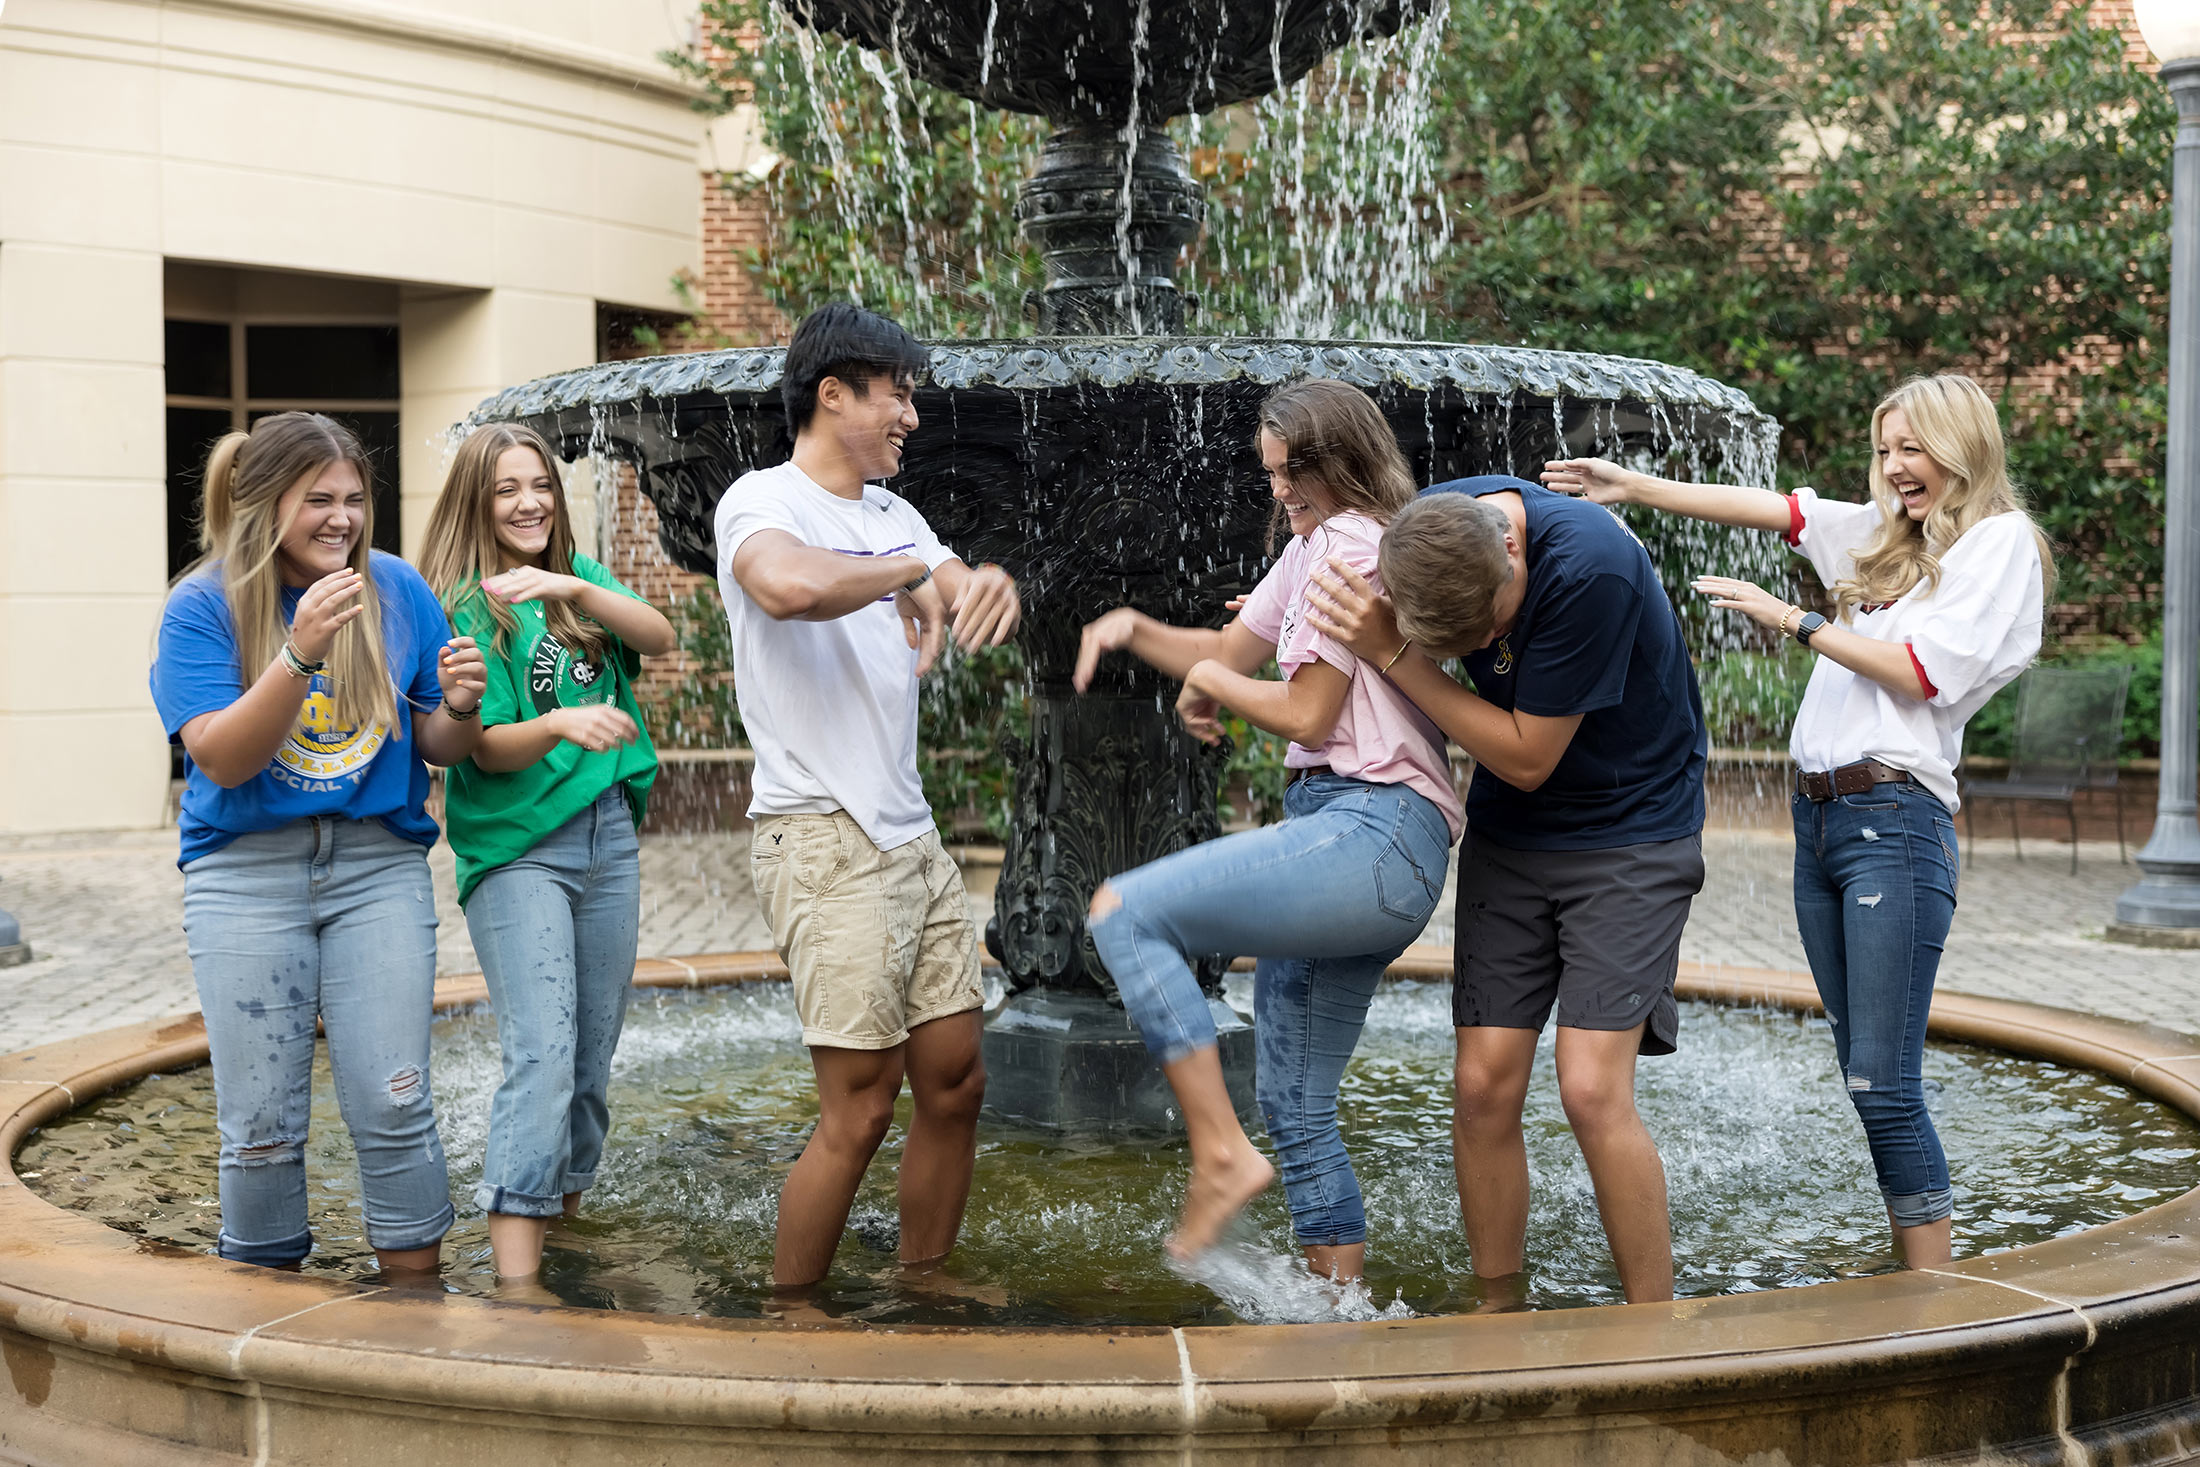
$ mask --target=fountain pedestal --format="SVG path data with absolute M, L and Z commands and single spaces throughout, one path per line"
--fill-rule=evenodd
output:
M 987 1110 L 1022 1122 L 1061 1130 L 1112 1134 L 1166 1132 L 1180 1125 L 1175 1098 L 1160 1069 L 1119 1004 L 1090 991 L 1034 988 L 1015 997 L 988 1022 L 984 1038 Z M 1206 1000 L 1217 1026 L 1219 1055 L 1229 1093 L 1242 1117 L 1253 1112 L 1254 1030 L 1218 995 Z

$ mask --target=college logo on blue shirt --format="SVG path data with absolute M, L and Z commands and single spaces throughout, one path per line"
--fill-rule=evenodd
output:
M 328 679 L 324 673 L 316 673 L 291 734 L 268 766 L 268 775 L 287 787 L 310 793 L 335 791 L 345 784 L 355 784 L 387 740 L 388 730 L 378 723 L 361 730 L 337 727 Z

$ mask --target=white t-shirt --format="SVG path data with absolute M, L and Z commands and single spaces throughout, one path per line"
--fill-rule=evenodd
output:
M 1902 697 L 1820 655 L 1791 734 L 1791 756 L 1804 771 L 1827 771 L 1868 757 L 1907 771 L 1953 812 L 1959 808 L 1955 777 L 1964 725 L 1993 694 L 2029 667 L 2041 646 L 2044 592 L 2037 539 L 2027 517 L 2010 512 L 1981 521 L 1940 556 L 1941 575 L 1937 590 L 1922 582 L 1893 603 L 1857 611 L 1847 629 L 1876 640 L 1905 644 L 1934 694 L 1927 700 Z M 1855 574 L 1855 554 L 1871 541 L 1881 516 L 1874 504 L 1824 500 L 1806 487 L 1792 497 L 1800 528 L 1791 539 L 1828 587 Z
M 790 462 L 742 475 L 722 497 L 715 515 L 719 585 L 729 620 L 738 707 L 755 755 L 750 816 L 846 811 L 882 851 L 905 843 L 934 828 L 916 767 L 918 695 L 916 660 L 890 597 L 831 621 L 773 620 L 739 586 L 731 568 L 740 545 L 758 531 L 779 530 L 810 546 L 853 556 L 912 555 L 934 568 L 952 557 L 912 505 L 878 485 L 866 485 L 861 501 L 837 497 Z

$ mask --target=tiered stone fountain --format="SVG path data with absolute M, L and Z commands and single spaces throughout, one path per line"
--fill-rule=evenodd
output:
M 1069 687 L 1081 625 L 1105 609 L 1130 603 L 1174 623 L 1209 623 L 1266 568 L 1270 503 L 1253 444 L 1259 402 L 1272 385 L 1302 374 L 1345 378 L 1381 401 L 1422 481 L 1533 468 L 1561 450 L 1683 452 L 1741 476 L 1769 469 L 1772 425 L 1738 393 L 1687 371 L 1640 360 L 1452 345 L 1198 337 L 1181 333 L 1192 308 L 1175 281 L 1180 254 L 1200 233 L 1206 202 L 1163 124 L 1293 83 L 1338 45 L 1415 20 L 1431 0 L 1204 0 L 1095 6 L 1054 0 L 789 1 L 800 20 L 894 54 L 915 74 L 983 104 L 1044 115 L 1056 126 L 1016 214 L 1045 257 L 1046 281 L 1029 303 L 1043 335 L 1029 340 L 936 343 L 901 473 L 892 483 L 969 562 L 998 561 L 1023 583 L 1032 734 L 1008 750 L 1016 791 L 989 942 L 1014 996 L 987 1027 L 988 1104 L 999 1115 L 1088 1131 L 1166 1127 L 1172 1098 L 1126 1021 L 1083 927 L 1087 903 L 1100 880 L 1219 833 L 1215 788 L 1228 752 L 1198 744 L 1177 725 L 1166 680 L 1129 657 L 1110 659 L 1087 695 Z M 782 460 L 791 449 L 778 396 L 782 352 L 756 349 L 608 364 L 524 384 L 483 404 L 477 420 L 524 419 L 567 449 L 628 459 L 657 508 L 667 553 L 690 570 L 714 572 L 713 508 L 742 471 Z M 1227 1073 L 1241 1105 L 1250 1101 L 1251 1032 L 1218 995 L 1227 954 L 1203 962 Z

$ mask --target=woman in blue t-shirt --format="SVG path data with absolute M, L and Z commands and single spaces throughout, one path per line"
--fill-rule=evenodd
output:
M 180 815 L 185 930 L 210 1044 L 220 1139 L 221 1257 L 270 1266 L 296 1265 L 310 1249 L 304 1169 L 316 1021 L 325 1024 L 339 1104 L 357 1151 L 368 1240 L 387 1273 L 433 1270 L 453 1213 L 427 1072 L 437 916 L 425 856 L 438 831 L 424 810 L 428 764 L 452 765 L 476 747 L 485 666 L 471 639 L 454 638 L 437 600 L 416 571 L 371 548 L 371 467 L 355 436 L 327 416 L 294 412 L 271 416 L 215 444 L 203 478 L 202 561 L 175 584 L 162 618 L 150 684 L 167 732 L 186 748 L 188 780 Z

